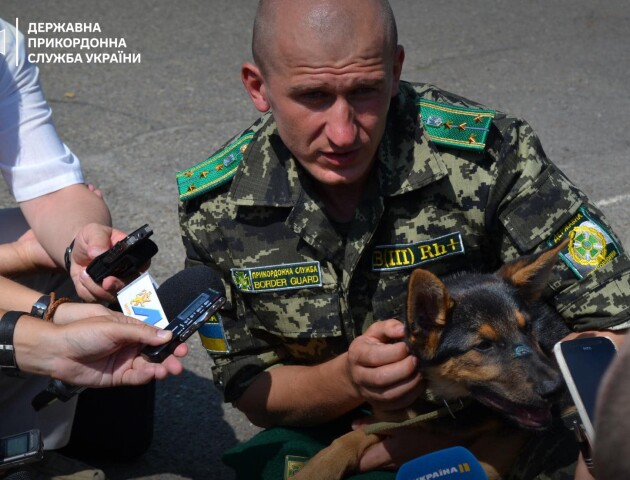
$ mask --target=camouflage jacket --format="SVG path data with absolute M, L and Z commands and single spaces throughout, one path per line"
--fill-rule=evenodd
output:
M 279 138 L 271 113 L 266 115 L 201 165 L 180 173 L 180 218 L 188 265 L 203 263 L 213 268 L 225 282 L 228 301 L 212 328 L 199 331 L 214 362 L 213 375 L 227 402 L 236 399 L 258 373 L 277 364 L 321 362 L 346 350 L 350 342 L 376 320 L 403 317 L 408 275 L 417 266 L 441 275 L 462 270 L 492 271 L 506 261 L 556 243 L 569 234 L 575 236 L 553 273 L 546 296 L 574 330 L 627 328 L 630 314 L 630 263 L 602 214 L 546 156 L 532 128 L 522 120 L 490 110 L 430 85 L 402 83 L 399 95 L 392 100 L 386 130 L 378 152 L 378 159 L 363 199 L 347 232 L 340 233 L 324 212 L 311 183 Z M 227 170 L 226 174 L 204 183 L 203 177 Z M 201 184 L 190 183 L 199 176 Z

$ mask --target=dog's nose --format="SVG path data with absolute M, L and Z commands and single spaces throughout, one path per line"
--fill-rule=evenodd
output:
M 538 393 L 544 398 L 548 398 L 553 396 L 561 390 L 563 386 L 563 382 L 559 375 L 554 378 L 548 378 L 539 383 Z
M 561 391 L 564 387 L 564 380 L 558 371 L 550 366 L 546 365 L 541 365 L 541 370 L 539 374 L 539 379 L 536 383 L 537 387 L 537 391 L 540 396 L 544 398 L 548 398 L 552 397 Z

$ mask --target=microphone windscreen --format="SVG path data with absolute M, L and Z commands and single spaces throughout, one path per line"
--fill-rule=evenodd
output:
M 224 296 L 226 291 L 220 278 L 210 267 L 203 265 L 199 265 L 193 267 L 187 268 L 177 273 L 163 282 L 157 290 L 157 294 L 167 319 L 173 319 L 201 294 L 209 288 Z
M 438 451 L 417 458 L 403 464 L 398 471 L 396 476 L 396 480 L 416 480 L 420 478 L 429 479 L 452 480 L 487 480 L 488 478 L 481 465 L 471 452 L 463 447 L 458 446 Z

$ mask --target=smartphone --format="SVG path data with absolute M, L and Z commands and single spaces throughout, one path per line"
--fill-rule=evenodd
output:
M 617 353 L 616 345 L 608 337 L 581 337 L 573 340 L 558 342 L 554 347 L 554 353 L 558 362 L 559 366 L 577 410 L 589 443 L 593 445 L 595 433 L 593 428 L 597 395 L 601 380 Z
M 112 248 L 95 258 L 88 266 L 86 270 L 88 274 L 95 282 L 100 283 L 108 276 L 115 276 L 122 279 L 134 273 L 138 272 L 139 268 L 158 252 L 158 248 L 156 244 L 148 238 L 154 233 L 147 223 L 146 224 L 141 227 L 130 234 L 124 239 L 116 243 Z
M 37 429 L 33 429 L 22 433 L 0 438 L 0 471 L 6 469 L 43 459 L 43 441 L 41 436 L 41 432 Z
M 185 341 L 196 331 L 202 326 L 225 304 L 226 300 L 224 294 L 211 289 L 206 290 L 208 291 L 202 293 L 169 323 L 165 330 L 171 330 L 173 333 L 171 340 L 165 344 L 157 346 L 145 346 L 141 353 L 144 358 L 151 362 L 157 363 L 161 362 L 174 351 L 177 346 Z

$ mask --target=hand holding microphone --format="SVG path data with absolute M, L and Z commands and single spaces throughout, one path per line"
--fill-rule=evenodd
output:
M 55 325 L 26 315 L 19 319 L 15 334 L 16 360 L 19 368 L 27 372 L 54 377 L 47 389 L 36 395 L 32 402 L 35 409 L 39 410 L 57 399 L 66 401 L 84 388 L 72 384 L 93 387 L 107 387 L 123 385 L 138 385 L 146 383 L 153 379 L 161 379 L 169 375 L 177 375 L 183 371 L 183 366 L 174 356 L 161 364 L 151 364 L 138 354 L 145 345 L 159 345 L 171 339 L 172 334 L 112 311 L 111 315 L 89 318 L 62 325 Z M 183 356 L 188 352 L 183 346 L 176 356 Z
M 73 339 L 73 344 L 81 348 L 87 357 L 75 359 L 79 367 L 89 365 L 92 375 L 101 376 L 97 379 L 89 378 L 77 371 L 63 376 L 64 381 L 52 380 L 47 389 L 41 392 L 31 401 L 36 411 L 57 400 L 67 401 L 86 387 L 105 387 L 124 384 L 129 385 L 145 383 L 154 378 L 160 379 L 169 374 L 180 374 L 183 368 L 175 358 L 166 358 L 174 353 L 182 357 L 187 351 L 185 347 L 177 348 L 209 319 L 226 301 L 223 286 L 220 280 L 208 266 L 197 266 L 180 272 L 165 281 L 157 291 L 167 318 L 172 319 L 164 330 L 158 330 L 151 326 L 139 323 L 131 323 L 124 327 L 110 318 L 90 319 L 91 323 L 100 322 L 95 330 L 93 324 L 90 331 L 82 328 L 83 320 L 61 327 L 74 329 L 77 333 L 67 337 Z M 129 336 L 136 331 L 136 337 L 126 340 L 132 347 L 124 349 L 123 375 L 113 375 L 103 370 L 108 365 L 114 365 L 108 359 L 121 358 L 122 346 L 116 343 L 122 341 L 122 335 Z M 97 360 L 106 362 L 99 367 L 92 362 L 93 351 L 86 351 L 86 343 L 101 356 Z M 60 377 L 54 370 L 50 372 L 34 372 Z M 66 383 L 71 378 L 77 385 Z M 117 314 L 121 318 L 132 320 L 123 315 Z

